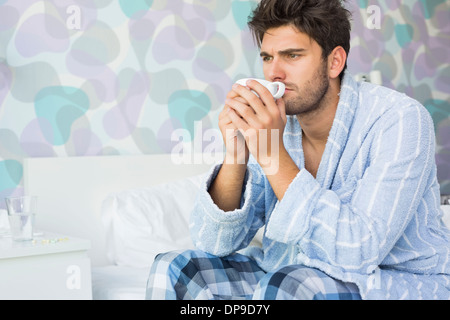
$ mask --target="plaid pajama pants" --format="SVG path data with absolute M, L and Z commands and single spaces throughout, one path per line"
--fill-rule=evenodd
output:
M 357 300 L 361 299 L 358 288 L 355 284 L 341 282 L 330 277 L 319 270 L 299 265 L 286 266 L 273 272 L 266 273 L 259 267 L 255 261 L 248 257 L 240 254 L 235 254 L 225 257 L 217 257 L 198 250 L 189 250 L 185 251 L 176 251 L 158 255 L 152 266 L 147 284 L 146 299 L 153 300 L 235 300 L 239 299 L 270 300 L 292 300 L 296 299 L 307 300 L 321 299 L 336 300 Z

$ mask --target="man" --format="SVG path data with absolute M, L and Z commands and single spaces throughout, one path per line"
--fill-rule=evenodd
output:
M 162 254 L 156 258 L 148 282 L 147 299 L 158 299 L 450 299 L 450 232 L 442 225 L 434 152 L 434 131 L 430 114 L 417 101 L 392 90 L 366 83 L 357 83 L 345 72 L 350 40 L 349 13 L 338 0 L 262 0 L 249 23 L 261 49 L 264 75 L 267 80 L 284 82 L 287 89 L 283 98 L 275 101 L 264 87 L 255 81 L 248 81 L 247 87 L 235 85 L 229 93 L 218 123 L 227 149 L 223 163 L 215 167 L 204 184 L 192 215 L 191 232 L 197 250 Z M 262 248 L 248 246 L 258 230 L 265 226 Z M 278 131 L 280 139 L 270 139 Z

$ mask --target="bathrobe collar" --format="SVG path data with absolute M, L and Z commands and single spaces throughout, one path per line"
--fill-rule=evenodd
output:
M 331 189 L 339 162 L 346 145 L 355 114 L 358 101 L 358 85 L 349 72 L 346 72 L 341 83 L 341 88 L 340 97 L 332 127 L 329 134 L 327 142 L 320 164 L 316 177 L 316 179 L 324 189 Z M 295 148 L 300 148 L 300 158 L 296 162 L 300 169 L 304 169 L 304 157 L 302 143 L 302 130 L 295 116 L 290 116 L 291 127 L 288 126 L 284 132 L 288 134 L 288 139 L 295 137 L 295 132 L 300 132 L 295 147 L 289 143 L 287 147 Z M 295 153 L 290 154 L 294 155 Z

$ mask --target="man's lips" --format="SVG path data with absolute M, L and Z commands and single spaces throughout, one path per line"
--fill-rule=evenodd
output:
M 285 84 L 285 90 L 288 91 L 295 91 L 295 86 L 291 86 L 293 87 L 289 86 L 291 85 Z

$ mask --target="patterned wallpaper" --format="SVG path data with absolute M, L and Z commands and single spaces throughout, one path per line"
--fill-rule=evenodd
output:
M 210 129 L 217 129 L 217 118 L 226 95 L 232 83 L 239 78 L 251 76 L 262 77 L 258 52 L 246 27 L 247 16 L 258 1 L 228 0 L 0 0 L 0 207 L 4 207 L 2 197 L 23 194 L 23 158 L 28 157 L 49 157 L 170 153 L 178 142 L 170 137 L 177 128 L 189 133 L 188 141 Z M 425 105 L 432 115 L 436 127 L 438 175 L 443 193 L 450 193 L 450 1 L 350 0 L 348 6 L 353 13 L 352 47 L 349 59 L 349 70 L 354 74 L 380 70 L 384 85 L 411 95 Z

